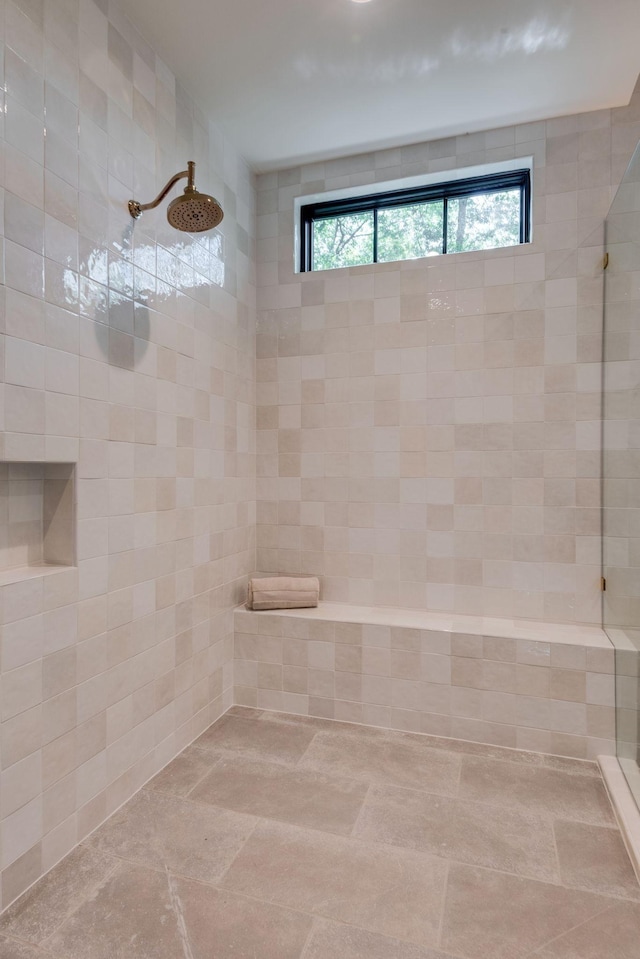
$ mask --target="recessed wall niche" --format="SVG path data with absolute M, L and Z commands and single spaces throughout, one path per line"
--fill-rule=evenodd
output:
M 0 467 L 0 585 L 52 572 L 57 568 L 75 566 L 75 500 L 74 485 L 75 463 L 1 462 Z

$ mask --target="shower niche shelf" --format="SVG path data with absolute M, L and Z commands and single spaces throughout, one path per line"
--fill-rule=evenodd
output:
M 0 462 L 0 586 L 61 571 L 75 566 L 75 463 L 17 462 Z

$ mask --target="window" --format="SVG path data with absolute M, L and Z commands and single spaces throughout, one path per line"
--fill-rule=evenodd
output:
M 530 242 L 530 172 L 528 168 L 428 185 L 308 203 L 300 206 L 300 271 L 313 271 L 504 247 Z

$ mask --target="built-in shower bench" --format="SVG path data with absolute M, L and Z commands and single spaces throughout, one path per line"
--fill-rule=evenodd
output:
M 599 627 L 453 615 L 428 611 L 321 603 L 319 608 L 254 612 L 240 606 L 235 612 L 234 680 L 236 703 L 243 705 L 588 759 L 615 752 L 614 680 L 614 648 Z

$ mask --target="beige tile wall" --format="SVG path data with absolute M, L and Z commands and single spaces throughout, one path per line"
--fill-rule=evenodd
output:
M 322 577 L 324 599 L 340 602 L 410 607 L 561 622 L 600 622 L 600 529 L 599 500 L 603 221 L 640 133 L 640 89 L 629 107 L 550 120 L 269 173 L 258 179 L 258 567 L 265 572 L 308 573 Z M 519 248 L 300 275 L 293 271 L 293 201 L 296 196 L 422 174 L 530 155 L 534 157 L 533 243 Z
M 38 464 L 0 464 L 0 571 L 12 568 L 38 564 L 43 562 L 43 509 L 44 487 L 44 465 Z
M 0 290 L 0 460 L 77 462 L 77 568 L 0 588 L 1 720 L 0 868 L 5 905 L 69 850 L 232 703 L 232 606 L 239 601 L 255 557 L 254 392 L 254 193 L 249 170 L 129 23 L 119 6 L 99 0 L 0 0 L 0 31 L 4 44 L 4 82 L 0 114 L 4 285 Z M 132 195 L 149 201 L 190 158 L 197 162 L 197 186 L 221 198 L 226 214 L 221 228 L 197 240 L 168 228 L 164 207 L 133 224 L 125 205 Z
M 591 641 L 566 643 L 397 626 L 338 621 L 328 615 L 317 618 L 237 610 L 236 615 L 235 664 L 236 702 L 242 705 L 410 731 L 585 759 L 615 753 L 614 651 L 602 633 L 598 646 Z
M 68 464 L 31 462 L 27 463 L 0 463 L 0 585 L 31 575 L 30 570 L 45 565 L 70 566 L 75 564 L 75 512 L 74 465 Z

